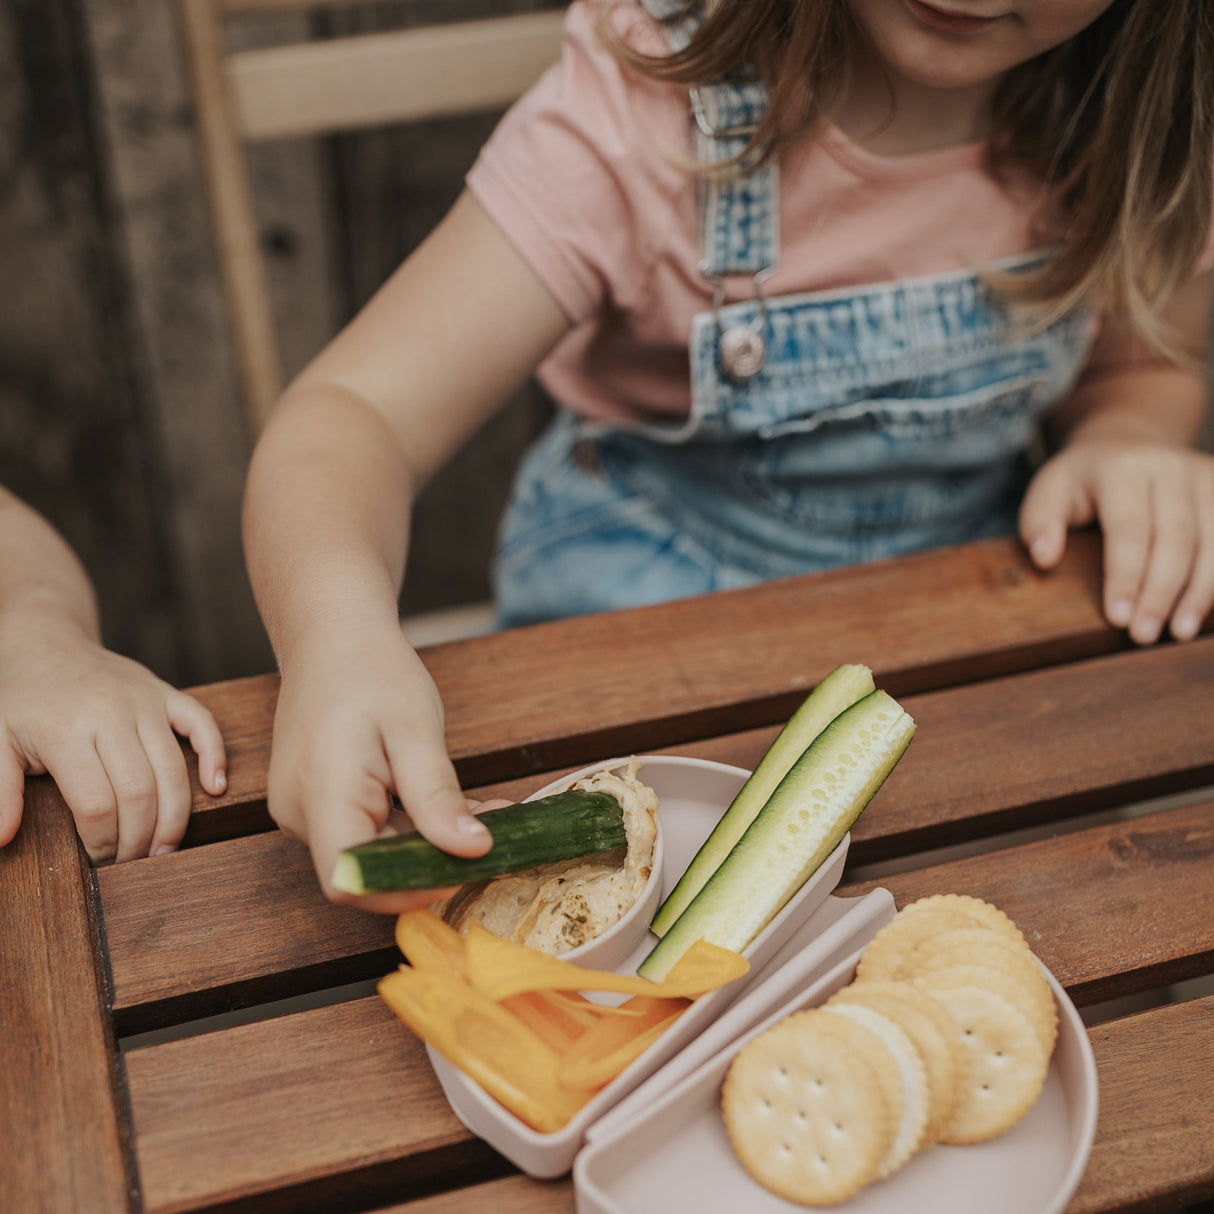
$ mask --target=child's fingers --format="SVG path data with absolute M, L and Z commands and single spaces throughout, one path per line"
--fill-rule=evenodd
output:
M 15 750 L 6 742 L 0 745 L 0 846 L 7 844 L 13 839 L 19 827 L 23 813 L 25 770 L 24 765 Z
M 441 743 L 430 746 L 408 745 L 397 750 L 389 743 L 387 748 L 394 784 L 406 811 L 421 834 L 437 847 L 459 856 L 478 856 L 489 850 L 493 839 L 486 828 L 469 809 L 465 795 L 460 788 L 454 768 Z
M 205 791 L 216 797 L 226 791 L 226 753 L 222 735 L 210 711 L 198 701 L 184 693 L 172 690 L 166 700 L 169 723 L 177 734 L 187 738 L 198 757 L 199 780 Z
M 174 850 L 180 845 L 188 825 L 192 804 L 192 794 L 185 758 L 177 738 L 166 720 L 157 720 L 139 724 L 139 736 L 152 770 L 156 793 L 156 809 L 154 827 L 146 855 L 158 855 Z
M 117 820 L 117 846 L 114 858 L 119 863 L 146 856 L 155 829 L 157 810 L 157 785 L 152 766 L 136 733 L 114 737 L 100 734 L 97 739 L 97 750 L 116 798 Z
M 1031 481 L 1022 501 L 1018 522 L 1019 534 L 1034 563 L 1040 568 L 1047 569 L 1057 564 L 1064 552 L 1068 525 L 1082 520 L 1077 515 L 1083 510 L 1076 497 L 1076 488 L 1064 465 L 1054 462 L 1045 465 Z
M 1140 590 L 1129 626 L 1129 635 L 1138 644 L 1152 644 L 1157 640 L 1182 591 L 1189 579 L 1195 560 L 1198 540 L 1192 486 L 1187 479 L 1159 479 L 1154 480 L 1152 488 L 1152 531 L 1150 549 Z
M 1202 479 L 1196 487 L 1198 537 L 1195 559 L 1188 583 L 1176 606 L 1170 625 L 1172 634 L 1179 640 L 1188 640 L 1195 636 L 1214 603 L 1214 480 Z
M 93 741 L 90 737 L 77 743 L 47 766 L 73 816 L 82 843 L 93 864 L 105 863 L 114 859 L 117 850 L 118 830 L 117 797 Z
M 1097 505 L 1104 536 L 1104 608 L 1107 619 L 1115 626 L 1124 628 L 1130 625 L 1147 566 L 1153 530 L 1153 496 L 1148 478 L 1128 464 L 1119 464 L 1119 476 L 1106 475 L 1097 490 Z

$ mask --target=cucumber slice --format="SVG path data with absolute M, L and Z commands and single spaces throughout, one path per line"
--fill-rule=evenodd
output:
M 435 847 L 416 832 L 377 840 L 343 851 L 334 869 L 333 884 L 341 891 L 355 894 L 450 887 L 568 859 L 626 848 L 627 838 L 621 805 L 615 797 L 603 792 L 573 789 L 528 802 L 488 811 L 478 816 L 495 839 L 491 850 L 480 857 L 456 857 Z
M 638 969 L 639 975 L 660 982 L 686 950 L 699 938 L 735 951 L 743 951 L 833 851 L 896 764 L 914 734 L 914 721 L 886 692 L 874 691 L 831 722 L 798 760 L 723 863 Z
M 681 878 L 659 909 L 651 925 L 651 930 L 660 937 L 666 933 L 708 881 L 759 813 L 783 778 L 812 742 L 835 717 L 875 689 L 871 670 L 864 665 L 848 664 L 837 667 L 818 684 L 784 727 L 693 859 Z

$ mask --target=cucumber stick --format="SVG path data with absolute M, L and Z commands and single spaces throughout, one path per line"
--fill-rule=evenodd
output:
M 640 966 L 638 974 L 660 982 L 686 950 L 699 938 L 740 953 L 830 855 L 896 764 L 914 734 L 914 721 L 886 692 L 876 690 L 846 710 L 828 725 L 796 762 L 721 865 Z
M 603 792 L 573 789 L 531 801 L 485 812 L 478 816 L 495 840 L 490 851 L 479 857 L 456 857 L 435 847 L 416 832 L 377 840 L 343 851 L 334 869 L 333 882 L 338 889 L 353 894 L 450 887 L 541 865 L 627 847 L 627 839 L 621 806 L 615 797 Z
M 781 731 L 691 862 L 684 874 L 658 910 L 650 928 L 662 937 L 697 895 L 748 828 L 784 777 L 812 742 L 835 717 L 875 689 L 871 670 L 863 665 L 848 664 L 837 667 L 818 684 Z

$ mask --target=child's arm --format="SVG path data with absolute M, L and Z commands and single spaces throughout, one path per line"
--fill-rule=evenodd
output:
M 428 240 L 411 256 L 352 323 L 289 388 L 272 415 L 252 460 L 245 502 L 245 540 L 252 584 L 282 672 L 268 785 L 269 812 L 285 831 L 308 842 L 320 881 L 330 896 L 348 902 L 329 883 L 339 851 L 388 830 L 390 792 L 398 795 L 416 825 L 433 843 L 457 854 L 479 854 L 489 846 L 488 834 L 470 812 L 445 749 L 442 708 L 432 680 L 400 631 L 396 600 L 405 565 L 411 503 L 425 481 L 527 377 L 569 324 L 551 295 L 470 195 L 464 195 Z M 393 911 L 430 899 L 426 894 L 359 899 L 368 908 Z
M 1111 623 L 1126 628 L 1137 643 L 1152 644 L 1167 623 L 1176 639 L 1193 638 L 1214 601 L 1214 456 L 1193 450 L 1205 408 L 1205 385 L 1200 366 L 1178 367 L 1155 354 L 1122 328 L 1103 333 L 1091 367 L 1054 418 L 1063 445 L 1031 481 L 1020 512 L 1020 533 L 1036 563 L 1046 569 L 1056 564 L 1064 550 L 1066 529 L 1098 520 L 1105 534 L 1104 612 Z M 1170 301 L 1165 316 L 1185 351 L 1199 364 L 1205 357 L 1210 275 L 1196 276 Z
M 82 842 L 94 862 L 129 859 L 174 849 L 185 833 L 191 806 L 191 792 L 184 757 L 174 732 L 187 736 L 199 757 L 200 780 L 206 790 L 218 796 L 226 788 L 224 743 L 210 713 L 200 703 L 166 684 L 141 665 L 102 647 L 93 589 L 79 560 L 55 530 L 37 513 L 0 488 L 0 846 L 14 838 L 22 819 L 25 775 L 50 773 L 73 814 Z

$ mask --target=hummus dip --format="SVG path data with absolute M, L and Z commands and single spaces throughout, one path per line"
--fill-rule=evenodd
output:
M 450 924 L 465 935 L 470 924 L 477 923 L 498 936 L 557 956 L 596 938 L 620 920 L 639 897 L 651 875 L 656 835 L 657 794 L 637 779 L 637 760 L 633 759 L 620 769 L 597 772 L 576 782 L 570 787 L 608 793 L 616 798 L 622 807 L 627 843 L 627 849 L 592 857 L 584 857 L 467 885 L 434 908 Z

